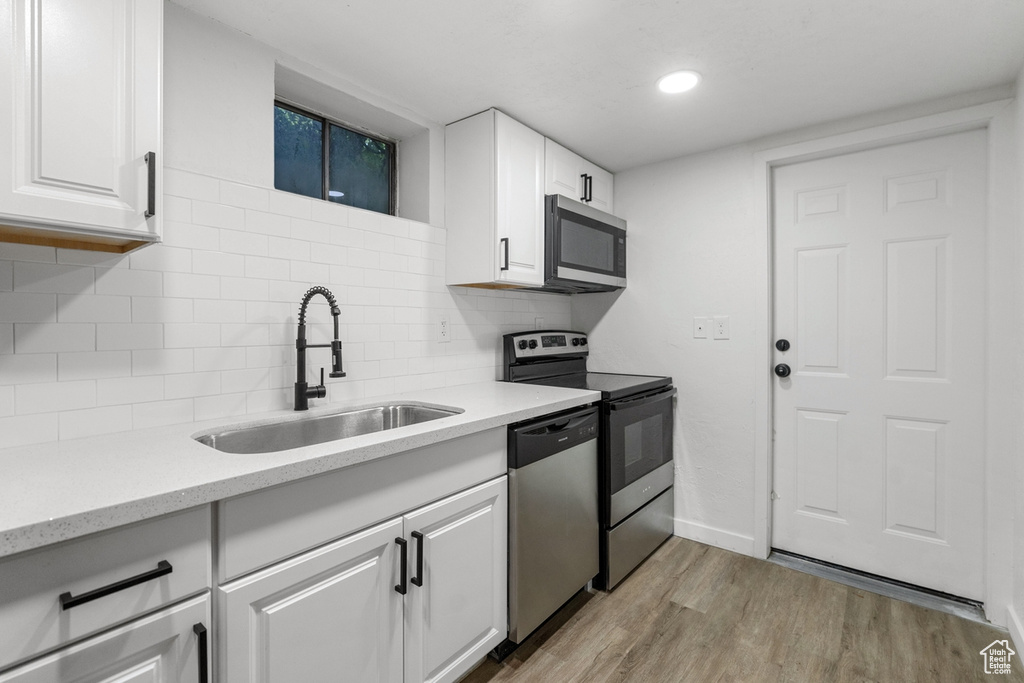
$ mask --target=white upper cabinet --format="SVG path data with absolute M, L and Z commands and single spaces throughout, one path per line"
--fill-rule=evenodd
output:
M 162 144 L 161 119 L 163 0 L 10 0 L 0 14 L 0 99 L 7 103 L 0 111 L 0 240 L 120 252 L 161 240 Z
M 446 126 L 446 173 L 447 285 L 508 286 L 541 286 L 544 279 L 544 218 L 543 214 L 544 176 L 544 137 L 494 108 Z
M 609 213 L 613 211 L 613 175 L 550 139 L 545 139 L 545 193 L 562 195 L 574 200 L 582 202 Z

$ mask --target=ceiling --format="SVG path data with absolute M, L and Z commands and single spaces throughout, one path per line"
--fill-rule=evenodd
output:
M 185 0 L 174 0 L 176 4 L 217 20 L 297 58 L 346 79 L 434 122 L 447 123 L 494 106 L 613 172 L 833 120 L 1011 83 L 1024 62 L 1024 0 Z M 667 97 L 654 87 L 658 77 L 677 69 L 693 69 L 704 75 L 701 87 L 689 93 Z

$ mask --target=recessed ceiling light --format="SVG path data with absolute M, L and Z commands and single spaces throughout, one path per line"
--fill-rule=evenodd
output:
M 700 83 L 702 77 L 697 72 L 686 70 L 671 73 L 661 78 L 658 82 L 658 86 L 661 91 L 672 94 L 689 91 Z

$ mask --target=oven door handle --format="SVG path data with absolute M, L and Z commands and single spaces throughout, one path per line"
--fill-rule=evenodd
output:
M 673 387 L 666 390 L 654 394 L 639 398 L 616 402 L 609 403 L 609 410 L 614 411 L 630 409 L 672 397 L 678 394 L 678 390 Z

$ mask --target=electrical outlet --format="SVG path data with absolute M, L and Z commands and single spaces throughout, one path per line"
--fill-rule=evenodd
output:
M 446 343 L 451 341 L 451 331 L 448 313 L 441 313 L 439 317 L 439 324 L 437 330 L 437 341 L 440 343 Z
M 696 339 L 705 339 L 708 337 L 709 319 L 705 317 L 693 317 L 693 337 Z
M 730 338 L 730 327 L 729 316 L 715 316 L 713 320 L 713 335 L 715 340 L 726 340 Z
M 535 317 L 535 329 L 538 330 L 544 329 L 545 319 L 542 317 Z

